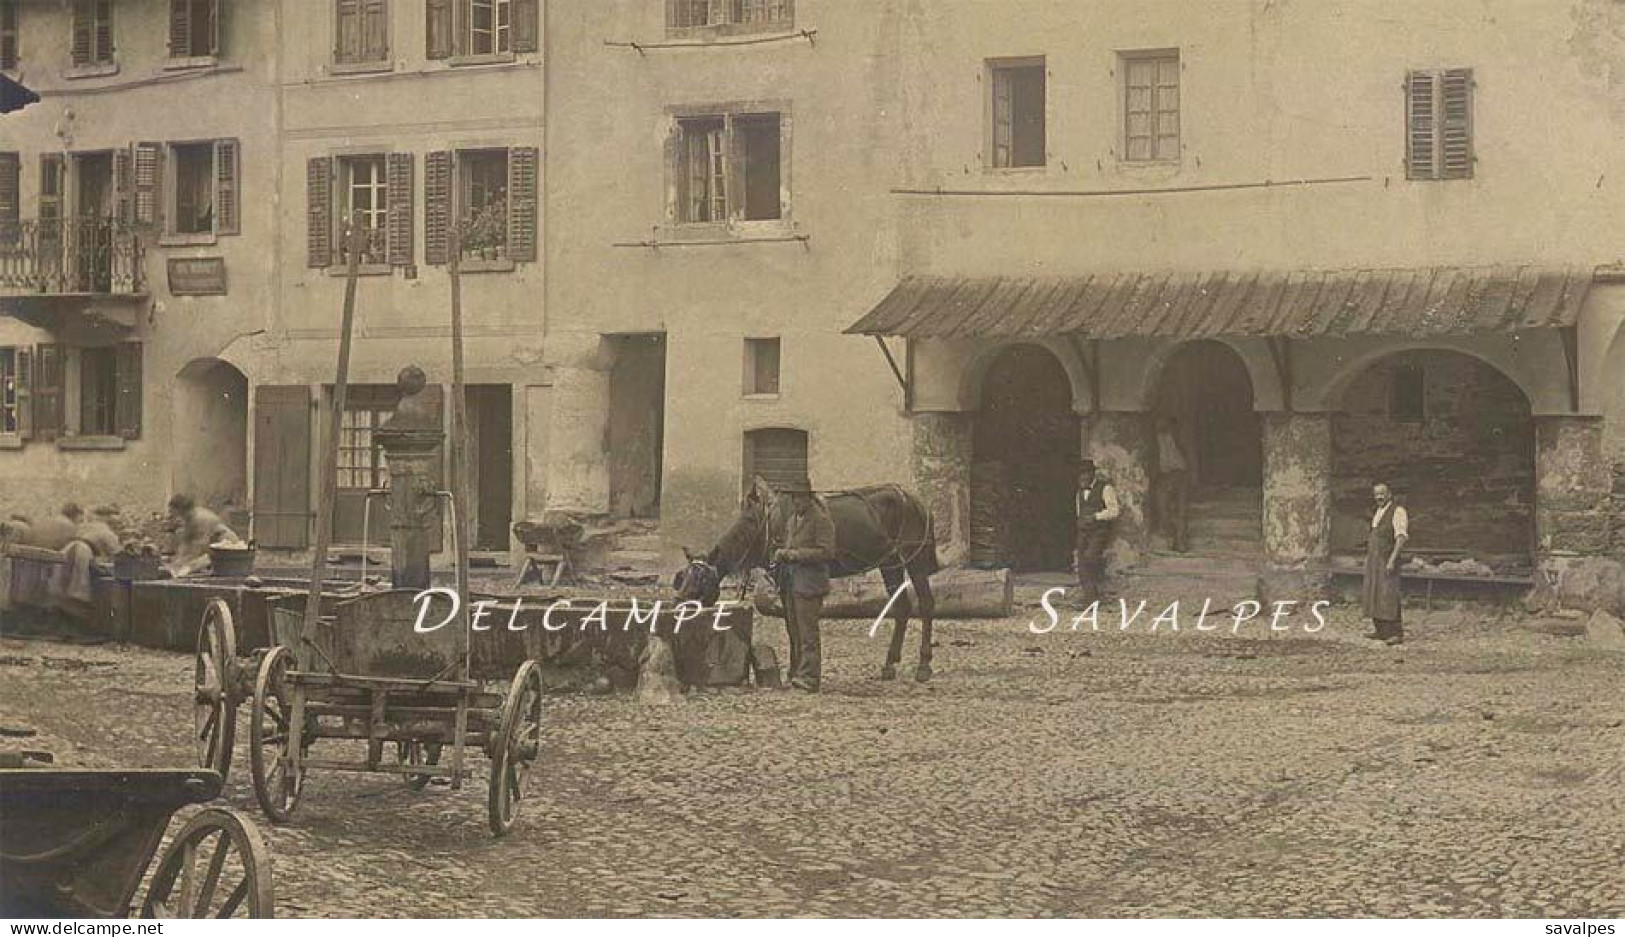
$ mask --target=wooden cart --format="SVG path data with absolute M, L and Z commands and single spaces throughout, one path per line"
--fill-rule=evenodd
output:
M 0 917 L 91 918 L 127 917 L 135 909 L 138 890 L 177 809 L 217 798 L 223 780 L 213 771 L 103 770 L 66 770 L 19 768 L 0 771 Z M 253 822 L 234 810 L 210 807 L 197 813 L 180 828 L 162 854 L 138 909 L 140 917 L 272 918 L 274 901 L 270 853 Z

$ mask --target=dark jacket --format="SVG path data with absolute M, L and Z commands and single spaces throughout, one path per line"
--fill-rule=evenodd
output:
M 826 595 L 829 591 L 829 564 L 834 559 L 835 549 L 834 525 L 827 508 L 821 499 L 815 497 L 805 513 L 800 515 L 792 513 L 787 520 L 783 552 L 787 563 L 791 589 L 797 595 Z

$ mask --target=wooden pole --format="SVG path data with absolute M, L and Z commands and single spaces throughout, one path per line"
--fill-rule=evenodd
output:
M 337 490 L 337 465 L 343 417 L 347 399 L 347 389 L 360 258 L 368 243 L 367 231 L 354 224 L 352 219 L 346 232 L 347 268 L 337 365 L 326 443 L 322 456 L 316 512 L 316 535 L 312 558 L 310 583 L 304 615 L 302 635 L 314 635 L 320 612 L 320 598 L 325 577 L 328 550 L 332 534 L 333 516 Z M 292 650 L 301 670 L 309 669 L 308 648 L 303 642 Z
M 466 683 L 470 678 L 471 655 L 469 570 L 467 464 L 467 428 L 460 267 L 462 239 L 460 206 L 457 196 L 458 169 L 454 154 L 452 168 L 451 222 L 448 233 L 449 246 L 448 271 L 451 295 L 452 397 L 450 448 L 451 462 L 450 471 L 455 559 L 455 588 L 460 599 L 458 620 L 454 625 L 458 630 L 459 680 Z M 464 752 L 470 698 L 467 689 L 461 690 L 454 718 L 454 743 L 451 753 L 452 787 L 459 790 L 463 776 Z

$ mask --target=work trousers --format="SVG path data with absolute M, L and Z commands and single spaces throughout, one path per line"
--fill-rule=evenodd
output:
M 1078 525 L 1075 555 L 1076 573 L 1080 593 L 1079 600 L 1084 605 L 1100 599 L 1105 567 L 1105 552 L 1110 543 L 1114 527 L 1111 523 L 1092 522 Z
M 798 595 L 785 589 L 780 595 L 786 612 L 786 624 L 790 647 L 789 680 L 793 682 L 799 680 L 808 688 L 817 689 L 821 678 L 821 644 L 820 621 L 824 595 Z

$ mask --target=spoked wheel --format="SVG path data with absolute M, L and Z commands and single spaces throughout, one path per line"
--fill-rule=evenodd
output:
M 212 808 L 199 812 L 180 830 L 160 861 L 141 907 L 142 918 L 273 918 L 274 893 L 270 853 L 253 822 L 234 809 Z
M 250 718 L 250 753 L 253 785 L 256 798 L 267 816 L 275 822 L 285 822 L 291 817 L 298 803 L 305 772 L 303 768 L 295 773 L 292 769 L 293 698 L 286 674 L 291 655 L 285 647 L 276 647 L 265 656 L 257 674 Z
M 539 756 L 542 724 L 543 697 L 540 673 L 534 661 L 526 660 L 515 675 L 504 703 L 500 722 L 494 729 L 490 755 L 491 761 L 488 804 L 490 828 L 495 836 L 505 835 L 514 825 L 529 769 Z
M 235 663 L 236 645 L 233 619 L 228 605 L 222 599 L 213 599 L 206 606 L 200 625 L 196 644 L 194 674 L 194 742 L 199 766 L 216 771 L 225 781 L 232 760 L 236 717 L 237 700 L 233 698 L 230 673 Z
M 397 764 L 414 766 L 423 765 L 434 766 L 439 764 L 443 748 L 443 743 L 409 741 L 397 741 L 396 746 Z M 427 774 L 404 773 L 402 777 L 407 786 L 414 791 L 422 791 L 431 782 L 431 776 Z

